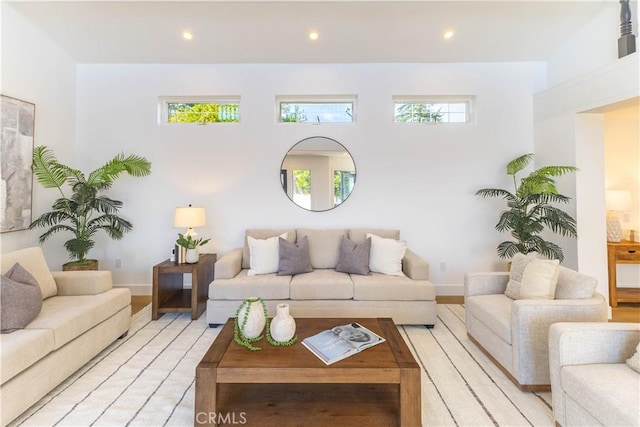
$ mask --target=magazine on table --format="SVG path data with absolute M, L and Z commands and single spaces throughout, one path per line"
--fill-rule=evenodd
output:
M 334 363 L 375 345 L 382 343 L 386 340 L 358 323 L 350 323 L 343 325 L 337 326 L 306 338 L 301 343 L 306 347 L 327 365 Z

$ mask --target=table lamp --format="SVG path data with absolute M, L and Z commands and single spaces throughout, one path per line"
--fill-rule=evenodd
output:
M 610 190 L 606 192 L 606 201 L 607 215 L 606 219 L 607 227 L 607 242 L 621 242 L 622 231 L 617 212 L 628 211 L 632 208 L 631 192 L 627 190 Z
M 201 227 L 206 225 L 205 210 L 203 207 L 193 207 L 190 205 L 187 207 L 178 207 L 175 209 L 174 222 L 174 228 L 186 227 L 187 229 L 184 235 L 185 237 L 190 236 L 194 239 L 196 238 L 197 234 L 194 230 L 195 227 Z

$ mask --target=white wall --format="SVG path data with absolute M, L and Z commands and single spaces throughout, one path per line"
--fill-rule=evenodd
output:
M 458 64 L 212 65 L 79 65 L 78 70 L 78 163 L 84 169 L 93 169 L 120 151 L 146 156 L 153 164 L 152 176 L 140 179 L 126 177 L 115 183 L 111 196 L 124 202 L 123 215 L 134 221 L 135 229 L 120 242 L 102 241 L 92 253 L 104 268 L 112 269 L 117 284 L 150 284 L 152 265 L 167 257 L 179 230 L 172 228 L 173 209 L 190 203 L 207 207 L 208 226 L 197 230 L 200 236 L 214 238 L 206 249 L 223 254 L 241 244 L 245 227 L 303 226 L 308 227 L 376 227 L 399 228 L 409 247 L 432 263 L 432 280 L 437 284 L 462 284 L 464 272 L 504 268 L 504 262 L 498 259 L 494 248 L 505 237 L 494 231 L 502 201 L 481 199 L 473 195 L 477 188 L 512 185 L 503 172 L 508 160 L 533 150 L 532 93 L 541 89 L 545 70 L 543 64 Z M 308 212 L 293 205 L 280 186 L 279 173 L 282 159 L 292 145 L 309 136 L 327 136 L 340 142 L 351 152 L 357 167 L 358 179 L 353 193 L 341 207 L 324 213 Z M 477 123 L 464 125 L 394 124 L 392 96 L 413 94 L 477 96 Z M 239 95 L 241 99 L 241 123 L 209 125 L 157 125 L 158 97 L 178 95 Z M 276 95 L 358 95 L 357 123 L 311 125 L 279 124 L 275 122 Z M 115 269 L 115 257 L 123 257 L 123 269 Z M 446 262 L 446 271 L 439 271 L 440 261 Z
M 1 18 L 1 84 L 0 92 L 5 95 L 24 100 L 36 104 L 34 144 L 50 146 L 63 163 L 72 162 L 74 155 L 76 101 L 75 96 L 75 62 L 43 33 L 5 2 L 0 2 Z M 38 237 L 45 229 L 4 233 L 0 236 L 2 252 L 38 245 Z M 54 199 L 58 196 L 54 190 L 44 190 L 34 179 L 32 210 L 33 218 L 49 209 Z M 51 268 L 59 269 L 61 264 L 67 261 L 68 256 L 62 245 L 63 239 L 55 236 L 47 246 L 47 260 Z

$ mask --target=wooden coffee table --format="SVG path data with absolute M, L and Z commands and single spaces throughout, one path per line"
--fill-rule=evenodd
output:
M 229 319 L 196 369 L 196 381 L 194 425 L 204 425 L 315 426 L 363 425 L 421 427 L 421 370 L 391 318 L 296 318 L 298 342 L 290 347 L 275 347 L 262 340 L 257 343 L 262 351 L 252 352 L 233 341 L 234 319 Z M 356 321 L 385 338 L 385 342 L 328 366 L 300 343 L 302 339 L 332 327 Z

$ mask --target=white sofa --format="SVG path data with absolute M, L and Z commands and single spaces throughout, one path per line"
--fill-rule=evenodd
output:
M 369 275 L 350 274 L 334 271 L 339 257 L 341 238 L 346 235 L 355 244 L 364 244 L 368 232 L 387 239 L 399 239 L 399 230 L 362 229 L 331 229 L 325 230 L 300 228 L 296 229 L 249 229 L 245 231 L 244 247 L 235 249 L 226 254 L 216 262 L 214 280 L 209 287 L 207 307 L 207 321 L 212 326 L 225 323 L 230 317 L 235 317 L 237 308 L 246 297 L 260 297 L 265 301 L 269 315 L 274 315 L 276 304 L 288 303 L 292 317 L 391 317 L 396 324 L 417 324 L 432 327 L 436 322 L 435 286 L 429 281 L 429 267 L 427 262 L 411 251 L 407 249 L 402 262 L 404 277 L 373 273 Z M 261 240 L 277 236 L 287 232 L 287 241 L 294 242 L 304 237 L 308 238 L 312 272 L 295 275 L 279 276 L 275 273 L 252 276 L 248 276 L 250 254 L 247 242 L 247 235 Z
M 554 417 L 557 424 L 563 427 L 578 426 L 640 426 L 640 374 L 625 363 L 634 353 L 640 341 L 640 323 L 613 323 L 557 323 L 551 326 L 549 336 L 550 369 Z
M 554 299 L 513 299 L 504 294 L 510 278 L 509 272 L 467 273 L 464 280 L 465 322 L 468 336 L 523 391 L 550 391 L 548 351 L 548 333 L 550 325 L 557 322 L 607 322 L 607 307 L 604 297 L 595 291 L 597 279 L 560 266 Z
M 131 298 L 129 289 L 113 289 L 110 271 L 50 271 L 40 247 L 34 247 L 2 254 L 1 267 L 3 275 L 17 262 L 36 279 L 42 293 L 42 309 L 35 319 L 22 329 L 0 335 L 1 381 L 1 423 L 5 425 L 22 413 L 115 340 L 128 332 L 131 318 Z

